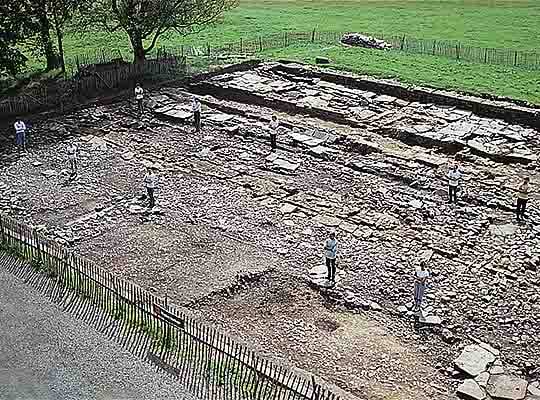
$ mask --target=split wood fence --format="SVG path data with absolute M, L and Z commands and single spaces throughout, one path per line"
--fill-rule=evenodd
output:
M 217 400 L 256 399 L 267 400 L 339 400 L 338 396 L 322 386 L 313 378 L 307 378 L 260 357 L 252 350 L 221 333 L 190 318 L 169 304 L 166 298 L 161 298 L 98 267 L 84 258 L 76 256 L 67 248 L 47 239 L 35 230 L 8 217 L 0 215 L 0 266 L 19 276 L 77 317 L 85 321 L 138 356 L 153 364 L 157 370 L 163 371 L 179 379 L 183 385 L 199 398 Z
M 115 59 L 99 64 L 80 64 L 74 70 L 71 66 L 68 71 L 74 76 L 58 82 L 52 86 L 43 86 L 33 89 L 26 90 L 21 95 L 10 97 L 0 103 L 0 118 L 16 117 L 55 109 L 62 113 L 71 110 L 81 103 L 98 96 L 113 94 L 124 89 L 133 89 L 136 81 L 154 82 L 172 79 L 186 75 L 186 59 L 164 55 L 159 58 L 148 60 L 143 63 L 135 64 L 126 62 L 121 59 Z
M 293 45 L 323 44 L 334 45 L 339 43 L 345 32 L 323 32 L 314 30 L 309 32 L 294 32 L 290 31 L 247 39 L 241 38 L 236 41 L 215 46 L 210 43 L 157 49 L 146 62 L 138 64 L 129 63 L 127 55 L 116 52 L 102 50 L 66 60 L 66 74 L 63 81 L 52 87 L 42 87 L 32 90 L 26 90 L 23 94 L 0 101 L 0 119 L 11 118 L 53 109 L 62 112 L 69 111 L 82 102 L 100 95 L 109 95 L 121 89 L 134 88 L 135 81 L 154 82 L 167 81 L 177 79 L 206 71 L 212 67 L 228 62 L 232 59 L 239 59 L 251 57 L 256 54 Z M 504 66 L 534 71 L 540 70 L 540 52 L 495 48 L 483 48 L 471 46 L 456 41 L 421 39 L 405 36 L 378 34 L 370 35 L 385 41 L 393 46 L 390 50 L 372 50 L 376 51 L 396 51 L 412 54 L 438 56 L 463 61 Z

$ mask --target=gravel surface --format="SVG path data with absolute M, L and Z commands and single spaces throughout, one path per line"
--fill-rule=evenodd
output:
M 0 268 L 0 319 L 1 323 L 0 338 L 0 399 L 34 400 L 93 399 L 99 400 L 172 399 L 193 399 L 177 382 L 167 376 L 153 371 L 151 367 L 81 323 L 62 311 L 55 305 L 5 271 Z

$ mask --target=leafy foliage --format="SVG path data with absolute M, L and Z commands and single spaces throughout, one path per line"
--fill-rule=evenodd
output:
M 27 59 L 16 45 L 21 43 L 29 33 L 35 31 L 37 27 L 35 20 L 30 17 L 31 13 L 31 3 L 23 1 L 0 0 L 0 73 L 14 75 L 22 70 L 27 60 Z
M 183 34 L 193 33 L 216 21 L 224 12 L 238 5 L 238 0 L 97 0 L 92 2 L 82 21 L 87 25 L 97 25 L 111 32 L 121 29 L 127 33 L 134 52 L 135 61 L 143 60 L 146 56 L 155 46 L 159 37 L 164 34 L 174 31 Z M 145 48 L 144 40 L 149 42 Z

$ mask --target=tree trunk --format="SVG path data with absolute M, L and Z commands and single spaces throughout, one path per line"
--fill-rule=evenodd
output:
M 47 16 L 47 11 L 46 2 L 42 0 L 38 6 L 38 19 L 40 30 L 39 28 L 39 33 L 42 49 L 44 53 L 46 60 L 46 70 L 49 71 L 54 69 L 57 67 L 58 61 L 52 41 L 50 34 L 50 23 Z
M 132 32 L 134 33 L 130 33 L 130 41 L 133 49 L 134 61 L 135 64 L 139 64 L 144 62 L 146 54 L 144 49 L 143 44 L 142 36 L 137 32 Z
M 57 38 L 58 48 L 58 58 L 59 66 L 61 67 L 61 71 L 65 74 L 65 62 L 64 58 L 63 39 L 63 33 L 62 28 L 59 23 L 58 19 L 55 14 L 55 26 Z

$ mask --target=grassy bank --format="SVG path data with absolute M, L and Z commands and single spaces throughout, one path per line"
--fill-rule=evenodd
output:
M 528 101 L 532 103 L 540 104 L 540 71 L 527 71 L 509 67 L 469 63 L 437 57 L 417 55 L 411 55 L 398 52 L 386 52 L 355 48 L 347 48 L 340 45 L 329 46 L 315 45 L 294 46 L 267 52 L 269 58 L 297 60 L 308 63 L 314 63 L 316 56 L 326 56 L 332 61 L 331 68 L 349 71 L 386 78 L 394 78 L 406 83 L 479 94 L 495 95 Z
M 242 38 L 250 39 L 288 30 L 293 31 L 356 31 L 389 35 L 405 35 L 424 39 L 455 40 L 477 47 L 508 48 L 519 50 L 534 50 L 540 48 L 540 0 L 474 0 L 468 1 L 448 0 L 444 1 L 426 0 L 336 0 L 241 0 L 240 6 L 226 14 L 219 23 L 196 35 L 186 37 L 171 35 L 161 38 L 158 45 L 163 47 L 176 48 L 182 45 L 218 45 L 230 42 L 237 42 Z M 333 59 L 338 67 L 362 73 L 395 77 L 406 82 L 507 96 L 540 103 L 538 88 L 540 74 L 517 69 L 470 63 L 461 63 L 441 58 L 345 49 L 339 46 L 321 47 L 294 46 L 268 53 L 272 56 L 295 58 L 310 61 L 314 55 L 326 55 Z M 101 32 L 81 35 L 71 32 L 66 37 L 66 57 L 71 58 L 103 48 L 129 55 L 130 49 L 127 38 L 123 33 L 109 34 Z M 30 68 L 38 68 L 40 63 L 30 63 Z

